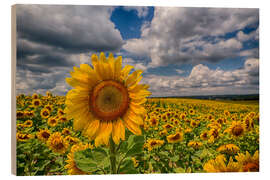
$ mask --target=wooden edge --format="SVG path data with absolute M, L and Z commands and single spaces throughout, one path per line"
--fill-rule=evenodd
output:
M 16 38 L 16 5 L 12 5 L 11 8 L 11 92 L 11 118 L 11 173 L 14 175 L 16 175 L 16 55 L 17 50 L 16 45 L 17 47 Z

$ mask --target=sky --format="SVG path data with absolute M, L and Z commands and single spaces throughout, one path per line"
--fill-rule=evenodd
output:
M 23 93 L 28 94 L 36 93 L 45 94 L 46 90 L 58 95 L 64 95 L 72 88 L 66 83 L 65 78 L 70 76 L 69 72 L 75 67 L 83 63 L 91 64 L 91 54 L 103 52 L 107 53 L 112 52 L 116 56 L 122 56 L 124 65 L 129 64 L 144 71 L 142 82 L 150 85 L 151 96 L 182 96 L 205 95 L 242 94 L 259 94 L 259 9 L 227 8 L 198 8 L 176 7 L 97 6 L 47 5 L 17 5 L 16 9 L 17 35 L 17 59 L 16 86 L 17 94 Z

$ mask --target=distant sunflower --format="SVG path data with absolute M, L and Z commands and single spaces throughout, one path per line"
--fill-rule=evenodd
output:
M 203 144 L 201 142 L 197 141 L 190 141 L 188 144 L 188 146 L 193 148 L 194 149 L 199 149 Z
M 200 134 L 200 138 L 203 140 L 207 140 L 208 138 L 208 133 L 206 131 Z
M 69 144 L 73 145 L 79 143 L 80 141 L 78 138 L 70 136 L 70 135 L 67 136 L 63 139 L 69 143 Z
M 50 112 L 47 108 L 43 108 L 40 113 L 41 117 L 45 119 L 46 119 L 50 116 Z
M 22 111 L 17 111 L 16 114 L 16 118 L 19 119 L 24 117 L 24 112 Z
M 68 122 L 68 120 L 65 116 L 61 116 L 57 119 L 59 119 L 59 121 L 63 123 Z
M 189 113 L 190 115 L 194 115 L 195 114 L 195 110 L 193 109 L 189 109 Z
M 71 130 L 67 128 L 65 128 L 62 130 L 62 134 L 65 135 L 71 135 Z
M 33 99 L 32 101 L 32 105 L 35 107 L 39 107 L 41 104 L 41 100 L 39 99 Z
M 54 152 L 58 153 L 63 154 L 66 152 L 69 145 L 67 141 L 62 137 L 61 133 L 57 132 L 56 132 L 52 134 L 51 134 L 47 142 L 48 147 Z
M 159 122 L 157 118 L 154 116 L 149 119 L 149 124 L 152 126 L 157 126 Z
M 168 124 L 163 125 L 163 128 L 167 130 L 169 130 L 173 128 L 174 126 L 170 124 L 166 123 Z
M 53 106 L 48 104 L 49 105 L 45 105 L 44 108 L 48 109 L 50 112 L 53 110 Z
M 122 70 L 122 57 L 120 56 L 115 59 L 111 53 L 107 59 L 103 53 L 100 53 L 100 58 L 95 54 L 92 55 L 92 67 L 86 64 L 81 64 L 80 68 L 74 67 L 74 72 L 71 72 L 71 78 L 66 78 L 67 83 L 75 88 L 67 92 L 66 101 L 66 107 L 65 112 L 68 118 L 74 119 L 74 130 L 83 130 L 83 135 L 88 136 L 90 140 L 95 140 L 95 145 L 98 146 L 103 144 L 108 145 L 109 143 L 109 139 L 111 136 L 115 144 L 119 144 L 120 139 L 125 140 L 125 127 L 127 127 L 133 134 L 140 135 L 141 131 L 140 127 L 143 123 L 143 117 L 146 112 L 145 108 L 141 105 L 146 102 L 146 97 L 152 94 L 147 90 L 149 86 L 142 84 L 138 84 L 142 78 L 141 74 L 144 71 L 136 70 L 130 75 L 129 74 L 133 67 L 134 66 L 126 65 Z
M 51 127 L 55 127 L 58 123 L 58 119 L 54 117 L 50 117 L 47 121 L 48 125 Z
M 59 116 L 63 116 L 64 115 L 64 111 L 63 110 L 59 108 L 57 112 L 58 117 Z
M 222 145 L 219 147 L 217 149 L 218 152 L 225 153 L 231 155 L 235 154 L 235 153 L 239 152 L 240 149 L 237 145 L 233 144 L 224 144 L 226 145 Z
M 145 145 L 143 146 L 145 147 L 149 150 L 147 151 L 152 151 L 152 150 L 162 146 L 164 143 L 164 141 L 163 140 L 153 139 L 148 139 Z
M 177 132 L 177 133 L 167 136 L 167 141 L 170 143 L 177 143 L 182 141 L 183 139 L 183 133 L 181 132 Z
M 224 131 L 224 132 L 228 132 L 235 137 L 238 137 L 243 135 L 245 130 L 245 128 L 243 124 L 239 121 L 233 121 L 229 128 Z
M 38 96 L 35 92 L 32 96 L 32 99 L 38 99 Z
M 37 134 L 38 139 L 45 143 L 46 143 L 49 138 L 51 134 L 51 132 L 47 129 L 41 129 Z
M 24 122 L 24 127 L 32 127 L 33 123 L 33 121 L 32 120 L 28 120 Z
M 16 136 L 17 141 L 19 141 L 23 142 L 28 141 L 28 140 L 33 138 L 34 136 L 31 134 L 27 134 L 18 132 L 17 131 Z

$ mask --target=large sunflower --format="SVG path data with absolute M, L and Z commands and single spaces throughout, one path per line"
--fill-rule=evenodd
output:
M 65 113 L 67 114 L 67 118 L 74 118 L 74 130 L 82 130 L 84 135 L 95 141 L 95 145 L 98 146 L 102 144 L 108 145 L 110 136 L 116 144 L 119 144 L 120 139 L 125 140 L 125 126 L 133 133 L 137 135 L 141 135 L 141 130 L 139 126 L 143 124 L 143 116 L 146 111 L 142 104 L 146 102 L 146 97 L 152 94 L 147 90 L 149 86 L 142 84 L 138 84 L 142 77 L 142 70 L 136 70 L 131 74 L 129 74 L 133 67 L 134 66 L 126 65 L 122 70 L 122 57 L 120 56 L 115 59 L 111 53 L 107 59 L 103 53 L 100 53 L 100 58 L 95 54 L 92 55 L 92 67 L 86 64 L 81 64 L 80 68 L 74 67 L 74 71 L 70 73 L 72 77 L 66 79 L 67 83 L 75 88 L 67 92 L 66 101 L 66 106 Z

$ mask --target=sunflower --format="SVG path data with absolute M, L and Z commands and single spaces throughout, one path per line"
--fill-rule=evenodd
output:
M 224 144 L 226 145 L 222 145 L 219 147 L 217 149 L 218 152 L 225 153 L 231 155 L 236 153 L 239 152 L 240 148 L 234 144 Z
M 62 137 L 61 133 L 57 132 L 56 132 L 52 134 L 51 134 L 47 142 L 48 147 L 54 152 L 57 153 L 63 154 L 67 151 L 68 145 L 69 147 L 68 141 L 67 141 Z
M 79 143 L 80 141 L 78 138 L 70 136 L 70 135 L 67 136 L 63 139 L 69 143 L 69 144 L 73 145 Z
M 170 143 L 177 143 L 182 141 L 183 139 L 183 133 L 181 132 L 177 132 L 177 133 L 167 136 L 167 141 Z
M 137 161 L 135 157 L 132 157 L 131 160 L 133 161 L 133 165 L 135 168 L 138 167 L 139 163 L 138 164 L 138 159 Z
M 224 155 L 219 155 L 214 159 L 212 159 L 208 161 L 204 164 L 203 169 L 207 172 L 238 172 L 240 171 L 240 167 L 238 163 L 233 161 L 232 157 L 230 157 L 229 162 L 226 164 L 227 161 Z
M 246 154 L 241 153 L 236 156 L 235 158 L 238 162 L 240 166 L 241 164 L 242 171 L 247 172 L 258 172 L 259 170 L 259 154 L 258 149 L 253 155 L 252 157 L 249 152 L 246 152 Z
M 38 96 L 35 92 L 32 96 L 32 99 L 38 99 Z
M 152 94 L 147 90 L 149 86 L 142 84 L 138 84 L 142 77 L 142 70 L 135 70 L 130 76 L 129 74 L 133 67 L 134 66 L 127 65 L 122 70 L 122 57 L 120 56 L 115 59 L 111 53 L 107 59 L 103 53 L 100 53 L 100 58 L 95 54 L 92 55 L 92 62 L 93 68 L 86 64 L 81 64 L 80 68 L 74 67 L 74 72 L 71 72 L 71 78 L 66 79 L 67 83 L 75 88 L 67 92 L 66 101 L 66 105 L 65 112 L 68 118 L 74 118 L 74 130 L 83 130 L 83 135 L 87 136 L 90 140 L 95 140 L 95 145 L 98 146 L 103 144 L 108 145 L 109 143 L 109 139 L 111 136 L 114 143 L 119 144 L 120 139 L 125 140 L 125 126 L 134 134 L 137 135 L 141 135 L 141 130 L 139 126 L 143 124 L 143 117 L 146 112 L 145 108 L 141 105 L 146 102 L 146 97 Z
M 28 120 L 24 122 L 24 127 L 32 127 L 33 123 L 33 121 L 32 120 Z
M 22 111 L 17 111 L 16 114 L 16 118 L 19 119 L 24 117 L 24 112 Z
M 51 132 L 47 129 L 41 129 L 37 134 L 38 139 L 41 140 L 41 141 L 46 143 L 49 138 L 51 134 Z
M 194 120 L 191 120 L 190 125 L 190 126 L 194 128 L 198 126 L 198 122 Z
M 47 122 L 50 127 L 55 127 L 58 123 L 58 119 L 54 117 L 50 117 Z
M 173 128 L 174 126 L 170 124 L 166 123 L 168 124 L 163 125 L 163 128 L 167 130 L 169 130 Z
M 162 136 L 168 135 L 166 134 L 168 133 L 166 129 L 163 130 L 159 132 L 159 135 Z
M 17 134 L 16 132 L 16 137 L 17 141 L 19 141 L 23 142 L 28 141 L 28 140 L 33 138 L 34 136 L 31 134 L 26 134 L 18 132 Z
M 162 146 L 164 143 L 164 141 L 162 140 L 152 139 L 148 139 L 144 146 L 145 147 L 149 150 L 147 151 L 152 151 L 152 150 Z
M 248 116 L 246 116 L 243 120 L 242 124 L 243 123 L 245 127 L 245 131 L 246 129 L 248 131 L 253 129 L 254 128 L 254 124 L 253 119 Z
M 40 113 L 41 117 L 45 119 L 46 119 L 50 116 L 50 112 L 47 108 L 43 108 Z
M 68 120 L 65 116 L 61 116 L 57 119 L 59 119 L 59 121 L 63 123 L 68 122 Z
M 229 128 L 224 131 L 225 133 L 228 132 L 235 137 L 238 137 L 243 135 L 245 130 L 245 128 L 243 124 L 239 121 L 233 121 Z
M 64 111 L 62 109 L 58 109 L 57 114 L 59 116 L 63 116 L 64 115 Z
M 152 126 L 157 126 L 159 122 L 157 118 L 154 116 L 152 116 L 149 120 L 149 124 Z
M 194 115 L 195 114 L 195 110 L 193 109 L 189 109 L 189 113 L 190 115 Z
M 51 112 L 53 110 L 53 106 L 48 104 L 49 105 L 47 105 L 43 107 L 47 109 Z
M 67 128 L 63 128 L 62 133 L 64 135 L 71 135 L 71 130 Z
M 200 138 L 203 140 L 207 140 L 208 138 L 208 133 L 206 131 L 200 134 Z
M 79 143 L 80 144 L 76 144 L 71 147 L 71 149 L 70 153 L 68 153 L 66 162 L 68 163 L 65 166 L 66 169 L 68 169 L 67 172 L 69 175 L 80 175 L 89 174 L 85 172 L 80 169 L 76 166 L 76 163 L 74 159 L 74 153 L 76 152 L 85 150 L 89 148 L 92 149 L 93 147 L 91 145 Z
M 41 100 L 39 99 L 33 99 L 32 101 L 32 105 L 35 107 L 39 107 L 41 104 Z
M 183 131 L 186 133 L 191 133 L 192 131 L 192 129 L 191 128 L 187 128 Z
M 198 141 L 190 141 L 188 144 L 188 146 L 193 148 L 194 149 L 199 149 L 202 145 L 202 143 Z

